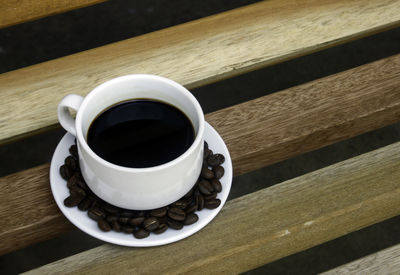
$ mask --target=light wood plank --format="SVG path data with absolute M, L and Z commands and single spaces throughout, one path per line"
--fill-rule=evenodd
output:
M 63 96 L 69 93 L 86 94 L 99 84 L 117 76 L 134 73 L 149 73 L 165 76 L 192 88 L 303 55 L 380 31 L 400 25 L 400 1 L 386 0 L 269 0 L 199 20 L 66 57 L 0 75 L 0 101 L 3 105 L 0 109 L 0 141 L 3 142 L 57 123 L 56 106 Z
M 106 1 L 107 0 L 56 0 L 58 1 L 50 0 L 0 0 L 0 28 L 2 28 L 17 24 L 60 13 L 75 9 L 76 9 L 95 4 Z
M 367 274 L 371 275 L 380 274 L 390 275 L 391 274 L 400 274 L 400 245 L 396 245 L 389 248 L 383 250 L 364 257 L 352 262 L 333 269 L 321 274 L 327 275 L 342 274 Z
M 353 231 L 400 214 L 400 142 L 380 149 L 251 194 L 229 202 L 216 219 L 200 232 L 180 242 L 165 246 L 145 249 L 141 248 L 128 248 L 111 245 L 106 245 L 66 258 L 33 271 L 31 274 L 67 273 L 100 274 L 108 274 L 115 270 L 122 274 L 204 274 L 239 273 L 341 236 Z
M 207 115 L 206 119 L 215 127 L 225 140 L 230 150 L 234 166 L 235 175 L 242 174 L 281 160 L 384 126 L 400 120 L 400 54 L 392 57 L 295 87 Z M 54 236 L 70 229 L 54 204 L 50 192 L 48 178 L 48 164 L 0 179 L 0 220 L 8 221 L 0 228 L 0 254 L 50 237 L 49 232 Z M 9 220 L 10 211 L 15 216 L 21 217 L 18 222 Z M 37 211 L 32 205 L 37 205 L 42 211 Z M 20 232 L 30 232 L 22 238 Z

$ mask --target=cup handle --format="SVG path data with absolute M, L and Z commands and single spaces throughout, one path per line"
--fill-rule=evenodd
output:
M 71 115 L 68 108 L 71 108 L 77 111 L 78 111 L 81 104 L 84 98 L 82 96 L 74 94 L 69 94 L 62 99 L 58 106 L 58 119 L 63 128 L 71 134 L 75 136 L 76 136 L 76 133 L 75 120 Z

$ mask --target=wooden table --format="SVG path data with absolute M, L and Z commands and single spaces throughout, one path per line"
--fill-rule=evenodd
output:
M 168 77 L 191 89 L 266 67 L 396 27 L 400 25 L 400 1 L 390 0 L 269 0 L 90 50 L 9 72 L 0 75 L 0 140 L 2 144 L 17 142 L 21 138 L 57 127 L 56 106 L 63 96 L 70 93 L 85 95 L 97 85 L 117 76 L 133 73 L 150 73 Z M 128 248 L 107 244 L 46 265 L 31 272 L 36 274 L 73 272 L 86 273 L 174 273 L 237 273 L 252 269 L 398 215 L 400 211 L 400 142 L 379 149 L 229 201 L 214 221 L 197 234 L 175 244 L 146 249 Z M 222 136 L 230 151 L 236 176 L 400 121 L 400 54 L 267 95 L 207 114 L 206 119 Z M 0 252 L 4 254 L 60 235 L 74 228 L 54 204 L 49 185 L 49 163 L 0 178 Z M 0 11 L 0 28 L 102 1 L 61 1 L 57 3 L 27 1 L 7 1 L 6 9 Z M 361 273 L 378 272 L 385 273 L 389 269 L 399 272 L 398 258 L 400 248 L 396 246 L 332 271 Z

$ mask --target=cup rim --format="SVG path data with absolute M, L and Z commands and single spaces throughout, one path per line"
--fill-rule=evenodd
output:
M 149 74 L 131 74 L 129 75 L 121 76 L 107 81 L 94 88 L 84 99 L 77 113 L 75 122 L 76 136 L 79 143 L 88 154 L 98 162 L 101 164 L 123 172 L 149 172 L 163 170 L 175 165 L 183 160 L 195 150 L 203 140 L 205 124 L 204 114 L 199 103 L 190 91 L 178 83 L 165 77 Z M 136 168 L 121 166 L 110 162 L 97 155 L 89 146 L 83 135 L 82 126 L 82 121 L 83 111 L 88 104 L 99 91 L 112 85 L 117 82 L 128 79 L 133 81 L 137 80 L 148 79 L 160 81 L 172 86 L 182 91 L 184 96 L 185 96 L 193 103 L 199 120 L 199 128 L 195 139 L 189 148 L 182 154 L 176 158 L 168 162 L 156 166 L 141 168 Z

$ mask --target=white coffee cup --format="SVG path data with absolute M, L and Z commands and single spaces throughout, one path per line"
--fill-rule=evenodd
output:
M 58 119 L 63 128 L 76 137 L 79 156 L 79 162 L 82 174 L 90 189 L 100 198 L 113 205 L 128 209 L 144 210 L 157 208 L 165 206 L 181 198 L 193 187 L 199 176 L 202 166 L 205 122 L 203 113 L 200 105 L 193 95 L 185 88 L 174 81 L 159 76 L 139 74 L 119 77 L 106 82 L 100 85 L 93 90 L 84 98 L 78 95 L 72 94 L 65 96 L 58 106 Z M 192 123 L 195 130 L 195 140 L 188 150 L 174 160 L 157 166 L 146 168 L 129 168 L 116 165 L 101 158 L 91 150 L 87 142 L 87 133 L 90 125 L 96 116 L 114 104 L 127 100 L 137 98 L 154 99 L 168 103 L 176 107 L 185 113 Z M 71 116 L 68 108 L 77 110 L 76 119 Z

